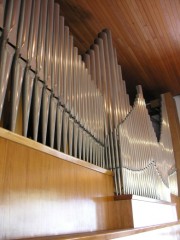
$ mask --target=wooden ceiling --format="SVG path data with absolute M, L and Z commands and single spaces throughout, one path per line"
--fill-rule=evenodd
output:
M 174 95 L 180 94 L 180 0 L 56 0 L 60 3 L 61 9 L 61 13 L 65 18 L 65 24 L 69 26 L 71 32 L 75 39 L 75 45 L 79 48 L 79 52 L 84 53 L 90 47 L 97 35 L 102 29 L 107 28 L 111 29 L 113 38 L 114 45 L 117 50 L 119 63 L 122 67 L 123 77 L 126 82 L 129 93 L 134 94 L 136 85 L 141 84 L 143 88 L 146 98 L 152 99 L 162 93 L 169 91 Z

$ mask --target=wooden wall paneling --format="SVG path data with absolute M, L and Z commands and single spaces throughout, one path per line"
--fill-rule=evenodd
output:
M 180 218 L 180 197 L 176 196 L 172 194 L 171 195 L 171 202 L 176 204 L 177 216 L 179 220 Z
M 117 217 L 117 222 L 118 224 L 117 229 L 122 228 L 119 226 L 123 226 L 121 227 L 125 229 L 128 228 L 133 228 L 134 226 L 133 220 L 133 216 L 132 205 L 131 200 L 122 200 L 120 201 L 115 201 L 115 210 L 116 212 L 120 212 L 122 214 L 118 214 Z
M 134 195 L 121 195 L 116 197 L 115 196 L 116 212 L 122 213 L 118 215 L 118 220 L 119 226 L 123 226 L 123 228 L 134 228 L 143 227 L 160 224 L 177 221 L 176 205 L 174 203 L 170 203 L 163 201 L 158 200 Z
M 63 240 L 61 239 L 68 240 L 75 240 L 79 239 L 88 240 L 102 240 L 107 239 L 105 240 L 112 239 L 119 239 L 144 240 L 144 239 L 148 240 L 155 239 L 162 240 L 166 239 L 170 240 L 178 240 L 180 235 L 180 222 L 178 221 L 176 222 L 163 224 L 152 226 L 151 226 L 144 228 L 137 228 L 133 229 L 108 231 L 91 232 L 79 234 L 70 234 L 58 236 L 39 237 L 35 238 L 26 238 L 26 240 Z
M 6 173 L 6 168 L 7 170 L 8 166 L 6 162 L 7 143 L 7 140 L 3 139 L 0 139 L 0 154 L 1 152 L 0 160 L 1 158 L 0 165 L 0 198 L 0 212 L 1 216 L 0 225 L 0 232 L 5 228 L 6 224 L 6 223 L 3 219 L 3 218 L 5 214 L 5 208 L 3 206 L 4 201 L 8 200 L 6 198 L 5 190 L 6 192 L 6 186 L 8 185 Z
M 178 187 L 178 193 L 180 197 L 180 126 L 178 117 L 175 103 L 173 98 L 171 94 L 169 93 L 167 93 L 164 95 L 165 99 L 166 107 L 168 115 L 170 129 L 171 133 L 173 148 L 175 160 L 176 167 L 177 169 Z
M 111 205 L 108 201 L 109 196 L 113 202 L 113 179 L 112 174 L 104 172 L 100 172 L 90 168 L 91 164 L 85 163 L 81 165 L 76 163 L 61 159 L 44 151 L 47 147 L 12 133 L 0 128 L 1 135 L 0 140 L 0 149 L 1 153 L 0 162 L 0 215 L 0 239 L 8 238 L 6 239 L 23 238 L 33 236 L 46 236 L 50 235 L 111 229 L 116 228 L 116 222 L 112 214 Z M 33 145 L 42 146 L 39 150 L 27 145 L 27 141 Z M 11 136 L 13 140 L 2 138 L 2 132 L 5 132 L 9 139 Z M 23 139 L 26 144 L 18 143 L 16 139 Z M 85 165 L 89 166 L 88 169 Z
M 109 170 L 105 169 L 90 163 L 81 160 L 71 156 L 58 151 L 51 148 L 42 144 L 27 138 L 11 132 L 2 128 L 0 128 L 0 137 L 17 143 L 21 145 L 26 146 L 35 150 L 46 153 L 47 154 L 64 160 L 81 166 L 98 172 L 103 173 L 110 176 L 113 176 L 113 172 Z
M 134 226 L 132 201 L 137 200 L 146 204 L 143 199 L 139 200 L 130 198 L 119 201 L 114 201 L 113 193 L 114 189 L 112 172 L 97 167 L 97 169 L 90 164 L 58 152 L 38 143 L 0 128 L 0 150 L 1 154 L 0 161 L 0 239 L 12 239 L 19 238 L 24 239 L 29 237 L 48 236 L 86 232 L 112 230 L 126 228 L 131 228 Z M 155 202 L 150 204 L 154 206 Z

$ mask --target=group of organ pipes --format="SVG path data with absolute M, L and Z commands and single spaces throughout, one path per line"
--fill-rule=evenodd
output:
M 90 49 L 82 56 L 78 54 L 78 49 L 74 46 L 73 39 L 68 27 L 64 25 L 64 17 L 60 16 L 60 6 L 52 0 L 2 0 L 0 4 L 0 118 L 2 126 L 14 132 L 16 128 L 19 109 L 20 107 L 22 112 L 22 132 L 23 136 L 31 138 L 53 148 L 98 166 L 112 170 L 114 174 L 115 194 L 135 194 L 169 201 L 170 191 L 177 192 L 177 181 L 174 158 L 166 108 L 163 95 L 161 101 L 161 134 L 160 141 L 157 140 L 146 106 L 140 85 L 137 89 L 137 96 L 133 106 L 130 105 L 129 97 L 126 91 L 125 81 L 122 79 L 121 68 L 117 61 L 116 51 L 113 46 L 110 30 L 104 30 L 98 35 Z M 22 104 L 19 103 L 22 98 Z

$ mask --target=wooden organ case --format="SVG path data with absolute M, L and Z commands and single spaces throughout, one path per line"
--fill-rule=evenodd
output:
M 60 6 L 52 0 L 1 0 L 0 6 L 0 154 L 0 239 L 12 239 L 84 232 L 139 227 L 168 222 L 172 222 L 177 220 L 175 205 L 171 203 L 171 193 L 178 195 L 177 174 L 168 116 L 167 99 L 166 94 L 161 96 L 161 131 L 160 140 L 157 140 L 146 106 L 141 86 L 137 86 L 137 95 L 133 105 L 130 105 L 125 82 L 122 78 L 121 67 L 117 61 L 116 51 L 113 46 L 111 31 L 106 29 L 99 33 L 91 47 L 83 56 L 79 55 L 68 27 L 64 23 L 64 17 L 60 16 Z

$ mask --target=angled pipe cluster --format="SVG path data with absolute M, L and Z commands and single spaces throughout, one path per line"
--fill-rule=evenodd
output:
M 146 107 L 141 88 L 139 85 L 137 97 L 133 107 L 130 104 L 125 82 L 122 78 L 121 68 L 117 61 L 117 54 L 113 46 L 111 32 L 106 29 L 99 33 L 89 50 L 82 56 L 78 54 L 78 49 L 74 45 L 73 37 L 70 33 L 69 27 L 64 25 L 64 17 L 60 16 L 60 6 L 52 0 L 2 0 L 0 4 L 0 120 L 2 126 L 14 132 L 17 126 L 20 107 L 22 112 L 22 135 L 33 139 L 60 151 L 99 166 L 112 170 L 114 174 L 114 190 L 116 194 L 136 194 L 159 199 L 168 200 L 170 195 L 169 187 L 175 190 L 176 182 L 176 172 L 172 170 L 174 160 L 170 133 L 167 114 L 164 101 L 162 95 L 162 116 L 161 137 L 158 143 Z
M 124 121 L 119 126 L 120 149 L 121 153 L 122 178 L 123 184 L 123 193 L 128 194 L 135 194 L 170 201 L 170 187 L 168 179 L 169 177 L 169 171 L 173 168 L 175 163 L 174 158 L 170 133 L 165 103 L 163 95 L 161 97 L 161 136 L 160 141 L 158 141 L 149 115 L 146 106 L 141 89 L 138 87 L 138 93 L 132 110 Z
M 20 99 L 22 98 L 22 134 L 58 150 L 103 167 L 104 165 L 104 108 L 103 97 L 92 78 L 81 57 L 78 53 L 78 49 L 74 46 L 73 37 L 70 33 L 68 27 L 64 25 L 64 17 L 60 16 L 60 6 L 52 0 L 12 0 L 8 1 L 2 1 L 1 8 L 3 17 L 0 22 L 1 34 L 0 83 L 1 90 L 0 97 L 0 118 L 6 128 L 14 132 L 16 130 Z M 8 106 L 9 110 L 5 117 L 1 118 L 3 111 Z M 10 100 L 4 103 L 6 95 L 10 95 Z

